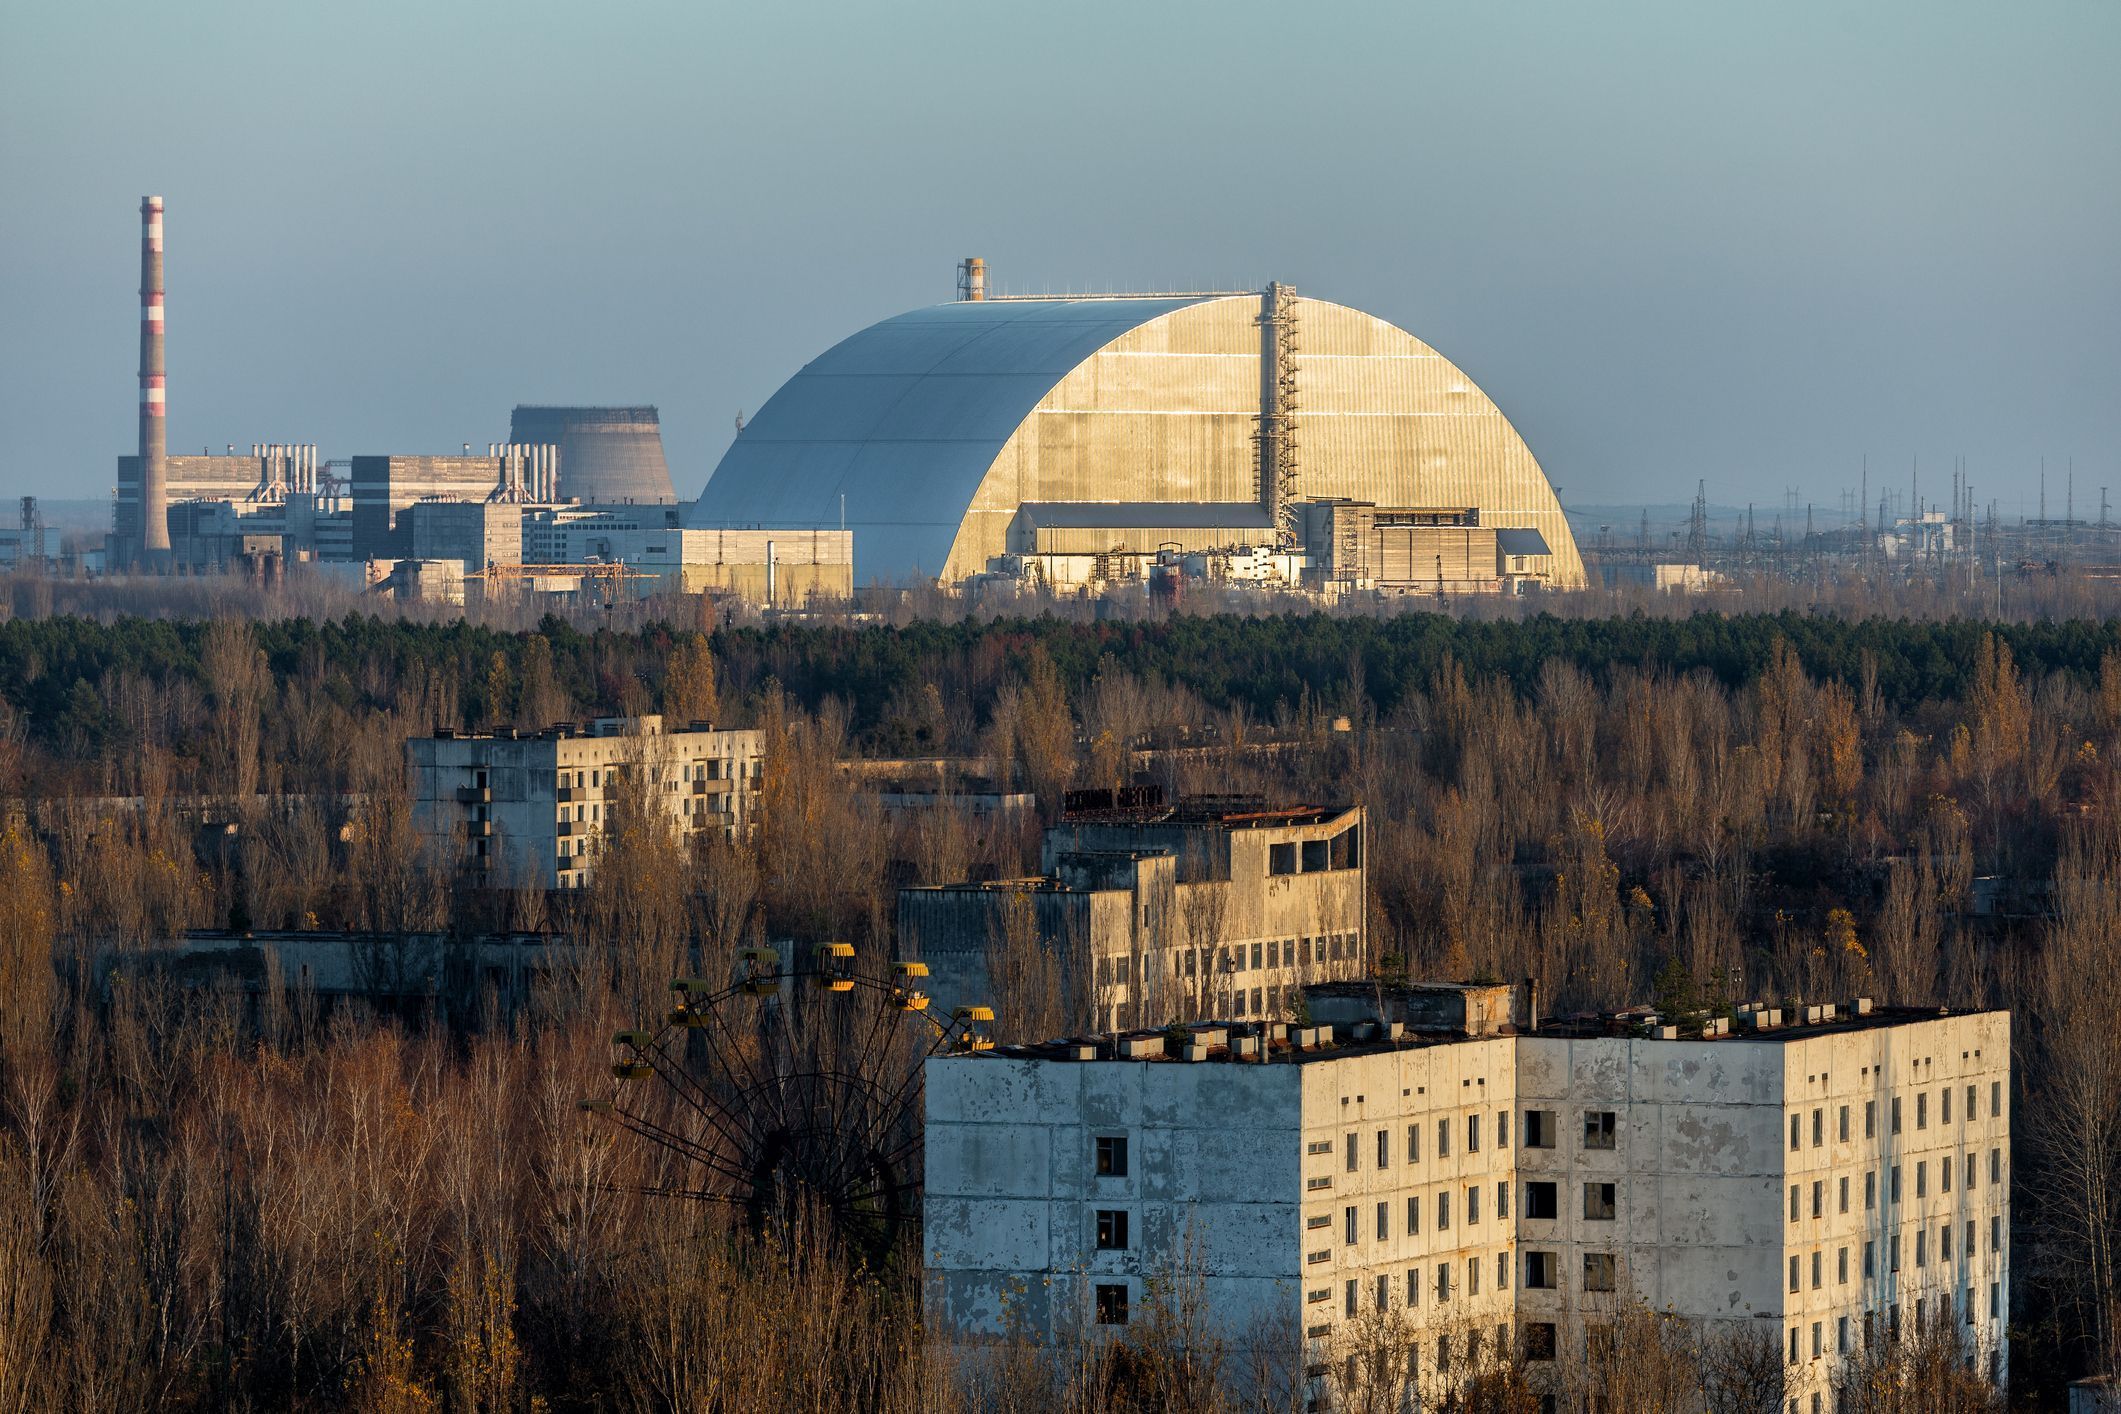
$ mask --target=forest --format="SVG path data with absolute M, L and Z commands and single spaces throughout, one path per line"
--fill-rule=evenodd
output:
M 889 956 L 897 886 L 1032 873 L 1039 823 L 881 809 L 873 780 L 1006 781 L 1052 815 L 1065 788 L 1139 783 L 1367 808 L 1371 964 L 1442 978 L 1537 976 L 1553 1010 L 1729 1005 L 1746 996 L 2009 1007 L 2014 1014 L 2012 1407 L 2055 1408 L 2062 1380 L 2121 1364 L 2121 976 L 2121 628 L 2112 621 L 1899 620 L 1790 613 L 1691 617 L 1193 616 L 1092 623 L 1051 618 L 761 627 L 500 628 L 393 620 L 15 618 L 0 630 L 0 1411 L 43 1409 L 1301 1408 L 1300 1380 L 1233 1378 L 1246 1356 L 1207 1338 L 1185 1270 L 1124 1342 L 1047 1351 L 1008 1345 L 971 1364 L 923 1334 L 916 1262 L 859 1263 L 801 1220 L 750 1234 L 711 1210 L 640 1196 L 633 1152 L 575 1103 L 608 1060 L 610 1032 L 654 1008 L 668 978 L 723 969 L 746 942 L 834 938 Z M 580 896 L 466 886 L 412 843 L 403 759 L 408 735 L 651 712 L 765 732 L 765 796 L 754 836 L 690 850 L 631 816 Z M 597 939 L 599 963 L 553 981 L 528 1015 L 470 1030 L 315 1005 L 291 986 L 262 1003 L 100 966 L 202 927 L 561 932 Z M 1585 1380 L 1638 1410 L 1780 1409 L 1779 1366 L 1694 1339 L 1645 1309 L 1620 1325 L 1621 1352 Z M 1921 1334 L 1840 1376 L 1848 1409 L 1984 1409 L 1994 1397 Z M 1531 1410 L 1552 1390 L 1494 1350 L 1448 1396 L 1462 1410 Z M 1030 986 L 995 1000 L 1003 1040 L 1042 1039 L 1083 1023 Z M 1389 1362 L 1396 1335 L 1378 1330 L 1359 1356 Z

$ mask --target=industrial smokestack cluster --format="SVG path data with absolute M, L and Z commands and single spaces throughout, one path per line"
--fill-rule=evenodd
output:
M 491 500 L 554 505 L 559 499 L 559 448 L 551 444 L 495 443 L 488 446 L 488 455 L 500 461 L 500 478 Z
M 259 499 L 269 501 L 282 499 L 289 494 L 316 493 L 318 488 L 316 444 L 291 444 L 253 443 L 250 454 L 260 462 Z
M 142 229 L 138 444 L 141 478 L 142 549 L 146 557 L 166 556 L 169 551 L 164 330 L 163 198 L 149 195 L 141 202 Z

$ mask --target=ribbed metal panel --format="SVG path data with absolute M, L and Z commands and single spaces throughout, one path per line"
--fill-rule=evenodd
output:
M 918 310 L 869 329 L 827 352 L 784 386 L 737 439 L 688 518 L 688 524 L 836 524 L 843 495 L 861 579 L 972 575 L 1009 549 L 1010 526 L 1023 502 L 1248 502 L 1260 499 L 1255 422 L 1261 408 L 1260 299 L 1230 298 L 963 302 Z M 1536 527 L 1554 551 L 1553 582 L 1569 588 L 1584 582 L 1576 546 L 1543 472 L 1505 417 L 1463 372 L 1413 336 L 1365 313 L 1322 301 L 1296 300 L 1298 495 L 1374 501 L 1382 507 L 1478 506 L 1483 527 Z M 1460 548 L 1446 580 L 1493 578 L 1493 537 Z M 1414 579 L 1423 577 L 1411 541 L 1405 550 Z

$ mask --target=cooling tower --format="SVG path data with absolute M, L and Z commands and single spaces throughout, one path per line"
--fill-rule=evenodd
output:
M 677 500 L 661 442 L 658 413 L 655 407 L 571 407 L 517 406 L 512 413 L 510 440 L 515 443 L 553 444 L 559 447 L 558 486 L 560 499 L 592 504 L 669 504 Z

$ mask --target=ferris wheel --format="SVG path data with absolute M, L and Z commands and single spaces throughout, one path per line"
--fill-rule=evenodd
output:
M 921 988 L 929 970 L 923 962 L 893 962 L 882 975 L 864 968 L 851 944 L 819 944 L 807 961 L 786 965 L 773 947 L 745 947 L 738 954 L 733 980 L 679 979 L 672 982 L 673 1004 L 658 1027 L 618 1032 L 611 1098 L 582 1100 L 583 1109 L 607 1115 L 651 1146 L 645 1193 L 730 1204 L 756 1229 L 805 1209 L 862 1259 L 879 1264 L 895 1249 L 918 1213 L 921 1193 L 924 1063 L 930 1056 L 990 1050 L 993 1013 L 987 1006 L 963 1006 L 941 1017 Z

